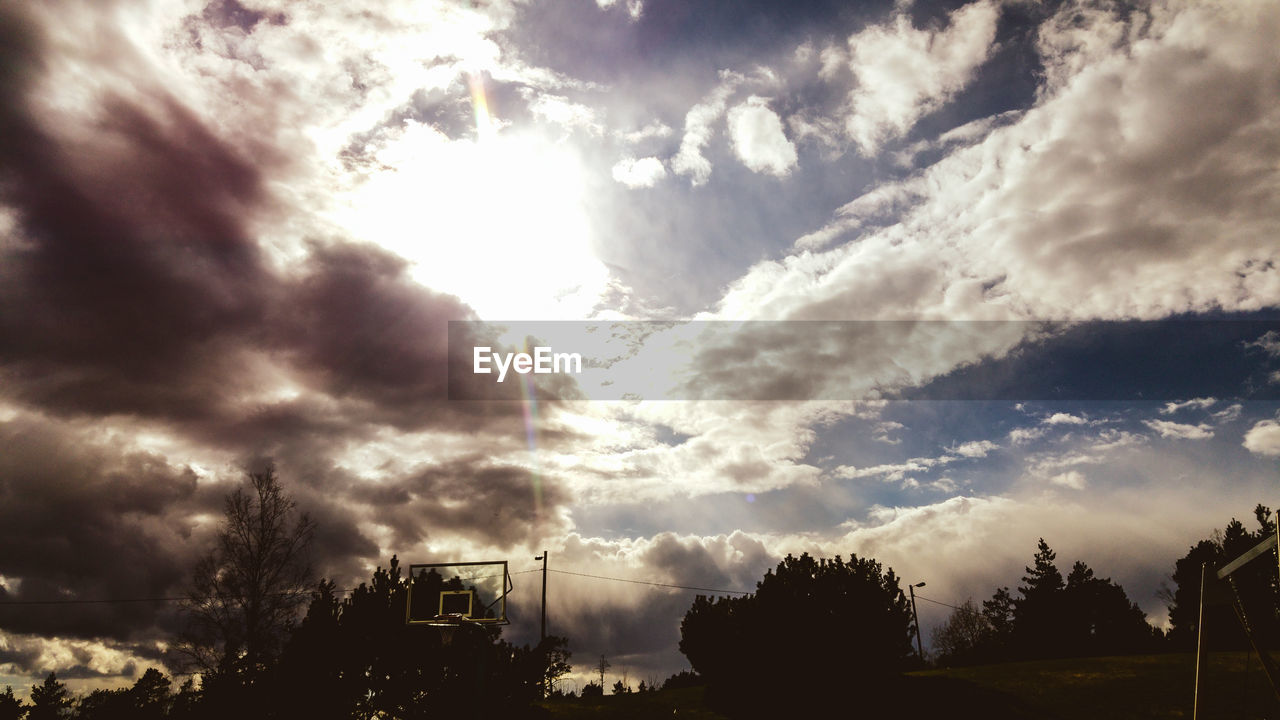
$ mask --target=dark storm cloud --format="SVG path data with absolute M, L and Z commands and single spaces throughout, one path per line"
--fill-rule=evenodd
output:
M 688 663 L 677 651 L 680 621 L 698 594 L 715 595 L 712 591 L 667 588 L 556 573 L 552 577 L 550 624 L 554 633 L 572 637 L 575 656 L 593 659 L 603 654 L 614 664 L 613 675 L 629 672 L 632 684 L 656 674 L 659 681 Z M 733 591 L 753 591 L 765 571 L 775 566 L 780 559 L 771 555 L 760 542 L 740 534 L 708 538 L 683 537 L 664 532 L 637 550 L 626 571 L 605 571 L 600 574 Z M 591 564 L 588 558 L 578 554 L 586 547 L 572 542 L 559 557 L 553 553 L 553 563 Z M 593 560 L 609 559 L 622 549 L 596 546 Z
M 450 402 L 450 366 L 469 367 L 475 346 L 486 345 L 511 351 L 496 340 L 497 329 L 478 323 L 455 323 L 456 331 L 451 331 L 450 320 L 476 320 L 475 312 L 455 297 L 434 292 L 411 280 L 404 259 L 374 246 L 342 243 L 312 246 L 310 258 L 299 277 L 287 284 L 287 305 L 282 303 L 271 323 L 279 351 L 328 397 L 348 402 L 344 414 L 354 433 L 363 425 L 389 425 L 410 431 L 436 427 L 523 433 L 522 388 L 516 383 L 495 384 L 469 373 L 452 378 L 456 387 L 467 388 L 466 398 L 502 401 L 470 403 Z M 577 396 L 572 378 L 561 376 L 538 377 L 535 382 L 538 401 L 552 403 Z M 290 427 L 316 422 L 314 417 L 285 410 L 279 420 Z M 555 441 L 558 434 L 551 430 L 546 439 Z
M 189 511 L 213 510 L 217 507 L 197 492 L 196 476 L 189 467 L 176 467 L 157 455 L 141 453 L 118 454 L 108 446 L 90 444 L 85 437 L 65 434 L 53 423 L 30 421 L 23 425 L 11 421 L 0 426 L 0 574 L 18 581 L 18 592 L 0 593 L 7 600 L 45 600 L 53 598 L 117 599 L 164 596 L 182 583 L 191 559 L 186 541 L 191 528 L 167 516 L 179 505 Z M 124 639 L 152 625 L 167 606 L 152 602 L 76 606 L 73 611 L 58 605 L 0 606 L 0 626 L 15 632 L 40 632 L 89 637 L 103 636 Z
M 190 417 L 206 413 L 231 378 L 228 355 L 235 336 L 245 334 L 262 315 L 269 286 L 255 246 L 241 227 L 242 217 L 263 198 L 260 170 L 212 135 L 187 109 L 165 95 L 145 109 L 122 97 L 109 100 L 92 141 L 56 143 L 26 108 L 28 86 L 39 66 L 36 37 L 16 22 L 0 20 L 0 33 L 8 34 L 0 92 L 0 197 L 18 212 L 17 237 L 0 250 L 5 282 L 0 287 L 0 361 L 6 365 L 9 391 L 24 400 L 64 412 L 125 412 Z
M 557 478 L 548 474 L 537 474 L 526 467 L 495 464 L 485 456 L 478 455 L 431 466 L 404 479 L 390 484 L 357 486 L 351 492 L 353 498 L 374 508 L 380 522 L 394 529 L 396 546 L 408 547 L 431 537 L 464 537 L 507 549 L 529 539 L 540 523 L 557 522 L 545 513 L 562 505 L 569 499 Z
M 760 544 L 743 543 L 737 548 L 742 554 L 733 565 L 726 565 L 718 561 L 708 550 L 705 544 L 685 541 L 673 534 L 667 533 L 656 538 L 652 544 L 641 556 L 645 564 L 653 567 L 672 579 L 673 584 L 701 586 L 723 589 L 753 590 L 763 571 L 776 562 Z
M 637 607 L 622 607 L 591 602 L 588 595 L 579 596 L 580 602 L 565 616 L 553 615 L 549 620 L 556 632 L 572 638 L 575 654 L 589 659 L 604 654 L 617 660 L 617 653 L 621 651 L 631 655 L 642 655 L 673 650 L 679 641 L 679 621 L 692 604 L 696 593 L 639 587 L 634 591 Z
M 447 320 L 471 316 L 469 308 L 452 296 L 442 296 L 413 283 L 405 273 L 406 261 L 372 246 L 343 245 L 313 247 L 307 270 L 291 290 L 292 304 L 281 309 L 282 344 L 298 367 L 317 373 L 319 385 L 336 398 L 352 395 L 390 406 L 443 398 L 446 392 Z

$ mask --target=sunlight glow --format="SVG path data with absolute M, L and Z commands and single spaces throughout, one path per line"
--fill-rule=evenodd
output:
M 499 129 L 499 123 L 489 115 L 482 88 L 472 82 L 477 128 L 477 139 L 451 139 L 428 125 L 410 122 L 375 156 L 381 169 L 354 191 L 350 204 L 336 219 L 360 238 L 374 242 L 413 262 L 412 276 L 428 287 L 460 297 L 486 319 L 581 319 L 589 316 L 605 290 L 609 271 L 594 255 L 584 204 L 584 177 L 580 160 L 572 148 L 533 134 Z

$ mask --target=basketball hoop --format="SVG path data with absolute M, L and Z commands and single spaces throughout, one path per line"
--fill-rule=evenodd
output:
M 438 626 L 441 638 L 441 642 L 443 646 L 450 646 L 455 632 L 459 627 L 456 625 L 450 625 L 442 624 Z

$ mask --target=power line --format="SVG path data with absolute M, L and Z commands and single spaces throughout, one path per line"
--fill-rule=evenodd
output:
M 620 582 L 670 588 L 729 594 L 749 595 L 749 591 L 728 590 L 663 583 L 605 576 L 549 568 L 548 572 Z
M 932 603 L 952 608 L 958 610 L 962 608 L 951 604 L 935 600 L 928 598 L 916 593 L 915 595 L 916 599 L 924 600 Z

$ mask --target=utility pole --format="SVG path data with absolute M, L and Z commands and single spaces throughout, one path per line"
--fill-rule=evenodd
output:
M 540 639 L 545 640 L 547 636 L 546 627 L 546 601 L 547 579 L 547 564 L 548 552 L 545 550 L 540 556 L 535 557 L 535 560 L 540 560 L 543 562 L 542 571 L 542 599 L 541 622 L 541 630 Z
M 918 655 L 922 663 L 924 662 L 924 657 L 922 648 L 921 633 L 916 606 L 914 591 L 915 587 L 923 587 L 927 584 L 923 581 L 913 585 L 909 585 L 911 600 L 913 619 L 916 631 Z

